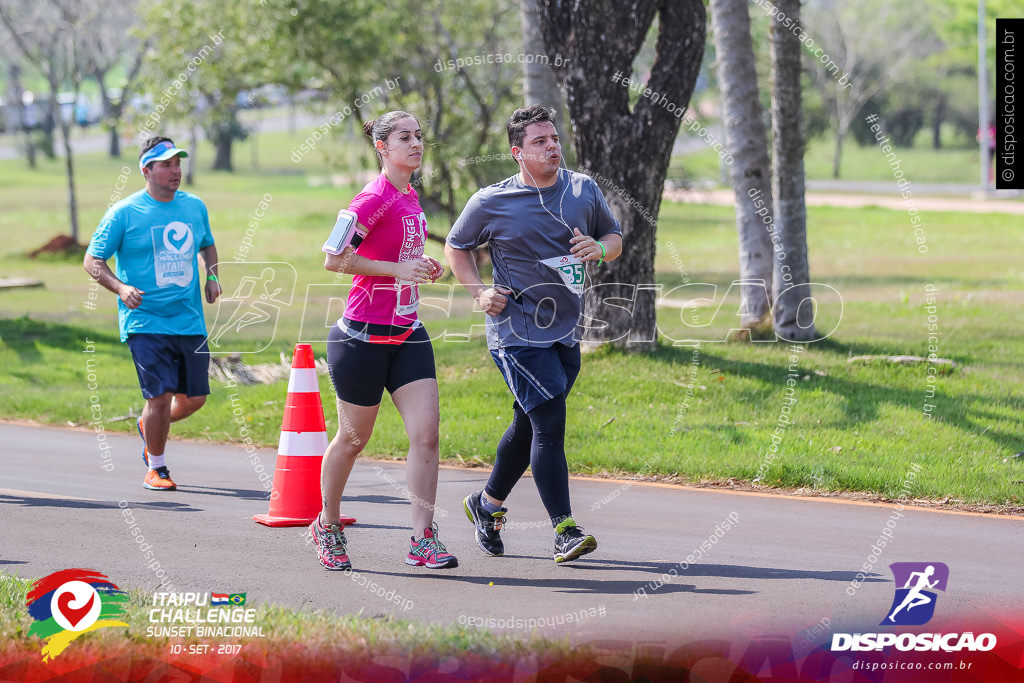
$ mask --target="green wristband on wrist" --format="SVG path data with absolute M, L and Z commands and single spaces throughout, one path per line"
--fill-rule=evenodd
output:
M 214 274 L 210 274 L 207 276 L 207 280 L 210 281 L 218 282 L 219 283 L 218 277 Z
M 602 252 L 602 256 L 597 265 L 599 267 L 603 262 L 607 254 L 606 249 L 602 242 L 597 241 L 598 246 L 600 247 Z

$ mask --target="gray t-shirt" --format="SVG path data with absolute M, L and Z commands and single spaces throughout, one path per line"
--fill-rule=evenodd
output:
M 448 235 L 447 242 L 453 248 L 468 250 L 487 244 L 491 250 L 494 284 L 514 290 L 503 311 L 498 316 L 485 316 L 489 349 L 518 346 L 547 347 L 559 342 L 572 346 L 582 338 L 580 320 L 585 279 L 585 265 L 570 254 L 572 227 L 596 239 L 611 233 L 621 234 L 621 230 L 596 183 L 589 176 L 562 169 L 557 182 L 548 188 L 536 188 L 523 184 L 516 175 L 478 191 L 469 201 Z

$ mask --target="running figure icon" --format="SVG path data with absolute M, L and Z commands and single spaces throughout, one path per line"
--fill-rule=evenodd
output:
M 929 579 L 935 572 L 934 565 L 928 565 L 924 571 L 911 573 L 903 588 L 910 589 L 903 601 L 888 617 L 889 621 L 895 623 L 895 615 L 904 609 L 908 612 L 915 607 L 927 604 L 932 602 L 932 598 L 922 592 L 926 588 L 930 589 L 937 587 L 939 580 L 930 583 Z M 914 581 L 917 576 L 915 585 L 911 586 Z

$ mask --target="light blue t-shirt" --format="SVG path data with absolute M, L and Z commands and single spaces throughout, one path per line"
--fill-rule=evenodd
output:
M 494 283 L 514 290 L 502 312 L 495 316 L 485 316 L 489 349 L 520 346 L 547 347 L 559 342 L 572 347 L 582 338 L 583 330 L 580 321 L 585 285 L 585 265 L 570 254 L 573 227 L 596 239 L 609 234 L 621 234 L 621 228 L 611 212 L 599 187 L 589 176 L 561 169 L 556 183 L 546 188 L 527 186 L 515 175 L 475 193 L 451 229 L 446 242 L 453 248 L 471 250 L 485 244 L 490 246 Z
M 144 292 L 139 308 L 130 309 L 118 299 L 120 336 L 123 343 L 132 334 L 207 335 L 203 312 L 197 254 L 202 249 L 214 244 L 206 207 L 198 196 L 179 190 L 171 202 L 158 202 L 145 190 L 140 190 L 110 207 L 92 236 L 87 253 L 105 261 L 116 256 L 116 268 L 112 269 L 118 279 Z

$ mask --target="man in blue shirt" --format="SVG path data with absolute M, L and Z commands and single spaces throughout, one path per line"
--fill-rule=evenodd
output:
M 139 164 L 147 186 L 110 207 L 92 236 L 83 264 L 92 277 L 119 297 L 118 317 L 121 340 L 129 345 L 146 404 L 136 425 L 143 441 L 142 458 L 148 469 L 142 486 L 152 490 L 176 490 L 169 474 L 164 453 L 171 423 L 186 418 L 202 407 L 210 391 L 208 377 L 209 355 L 200 289 L 197 254 L 202 256 L 206 274 L 205 298 L 212 305 L 222 292 L 217 277 L 218 258 L 205 205 L 196 195 L 178 190 L 181 179 L 180 158 L 188 156 L 167 137 L 154 137 L 144 142 Z M 116 275 L 109 267 L 106 260 L 116 256 Z
M 620 256 L 622 249 L 621 229 L 595 182 L 585 175 L 560 169 L 561 149 L 551 110 L 538 104 L 516 110 L 506 125 L 510 150 L 520 169 L 519 173 L 475 193 L 448 234 L 445 251 L 454 276 L 465 286 L 485 314 L 488 348 L 514 397 L 512 422 L 497 444 L 495 465 L 484 489 L 466 496 L 463 509 L 474 524 L 478 544 L 485 553 L 499 557 L 505 550 L 500 535 L 506 509 L 503 504 L 528 466 L 555 531 L 554 560 L 561 564 L 597 549 L 595 537 L 584 533 L 572 517 L 565 446 L 566 401 L 581 367 L 580 349 L 582 302 L 586 278 L 585 263 L 592 262 L 599 266 Z M 490 248 L 493 271 L 493 285 L 483 283 L 471 251 L 485 244 Z

